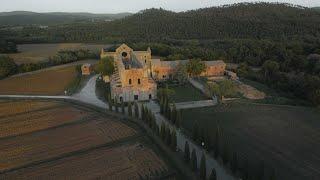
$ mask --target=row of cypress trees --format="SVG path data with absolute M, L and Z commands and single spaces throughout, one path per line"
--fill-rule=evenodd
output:
M 229 138 L 223 130 L 219 125 L 217 120 L 214 132 L 209 132 L 207 128 L 200 128 L 198 123 L 194 123 L 192 131 L 192 139 L 197 143 L 202 146 L 208 151 L 213 153 L 215 159 L 221 159 L 223 163 L 227 167 L 232 171 L 234 175 L 238 176 L 245 180 L 250 179 L 276 179 L 276 175 L 275 171 L 273 167 L 267 167 L 264 161 L 249 161 L 249 155 L 243 156 L 239 156 L 233 144 L 231 143 Z M 213 136 L 210 134 L 214 134 Z

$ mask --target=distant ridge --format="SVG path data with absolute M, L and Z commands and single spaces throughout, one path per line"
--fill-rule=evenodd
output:
M 131 15 L 131 13 L 127 13 L 105 14 L 99 14 L 80 12 L 71 13 L 67 12 L 58 12 L 40 13 L 28 11 L 13 11 L 11 12 L 0 12 L 0 24 L 5 25 L 24 25 L 31 24 L 46 25 L 66 23 L 72 23 L 82 21 L 108 21 L 118 19 Z

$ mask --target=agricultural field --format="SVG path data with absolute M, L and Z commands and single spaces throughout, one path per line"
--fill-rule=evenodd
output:
M 50 177 L 50 179 L 74 179 L 101 178 L 112 177 L 112 179 L 139 179 L 142 177 L 159 176 L 163 176 L 173 171 L 167 163 L 158 153 L 151 141 L 141 132 L 138 126 L 132 123 L 118 120 L 116 117 L 106 117 L 105 115 L 86 108 L 69 104 L 64 102 L 52 101 L 41 101 L 31 100 L 21 101 L 0 101 L 0 179 L 39 179 Z
M 36 95 L 62 95 L 70 83 L 75 79 L 77 74 L 75 66 L 66 67 L 50 69 L 33 73 L 29 73 L 24 75 L 14 76 L 1 80 L 0 81 L 0 94 L 13 94 Z
M 197 122 L 202 130 L 207 129 L 211 137 L 214 137 L 218 124 L 222 131 L 223 136 L 232 147 L 231 149 L 239 153 L 241 159 L 248 158 L 251 163 L 252 168 L 263 160 L 267 167 L 274 167 L 279 179 L 313 179 L 320 176 L 320 112 L 316 109 L 305 107 L 271 105 L 267 105 L 247 103 L 233 102 L 234 103 L 223 104 L 218 106 L 194 109 L 189 109 L 183 112 L 183 127 L 191 132 L 195 122 Z
M 103 179 L 141 179 L 141 177 L 146 177 L 154 173 L 160 174 L 168 170 L 166 165 L 150 148 L 142 147 L 138 144 L 133 144 L 131 145 L 125 145 L 120 147 L 110 148 L 102 148 L 91 151 L 88 153 L 57 160 L 57 161 L 45 163 L 38 166 L 23 169 L 9 173 L 3 176 L 4 179 L 16 179 L 19 177 L 32 177 L 35 179 L 47 179 L 49 175 L 51 179 L 94 179 L 98 178 Z
M 9 54 L 10 57 L 14 59 L 14 60 L 17 64 L 28 63 L 34 63 L 47 60 L 48 58 L 49 57 L 55 55 L 58 51 L 63 50 L 69 50 L 88 49 L 95 52 L 97 52 L 101 50 L 101 48 L 109 47 L 108 46 L 101 44 L 95 44 L 73 43 L 60 43 L 54 44 L 24 44 L 18 45 L 18 49 L 19 53 L 11 54 Z

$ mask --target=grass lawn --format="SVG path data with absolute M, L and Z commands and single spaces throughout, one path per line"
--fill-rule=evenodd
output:
M 190 84 L 189 83 L 183 86 L 169 86 L 170 89 L 174 90 L 174 94 L 170 97 L 174 102 L 179 102 L 194 101 L 208 99 L 205 95 L 202 94 L 199 90 L 195 88 Z
M 211 136 L 215 135 L 216 120 L 222 129 L 223 135 L 232 145 L 231 149 L 239 153 L 241 158 L 247 157 L 251 163 L 259 163 L 262 159 L 268 167 L 273 166 L 277 173 L 278 179 L 312 179 L 320 176 L 320 114 L 318 110 L 312 108 L 288 106 L 268 105 L 263 105 L 247 103 L 231 103 L 212 107 L 183 110 L 183 126 L 190 132 L 196 120 L 202 129 L 207 128 Z

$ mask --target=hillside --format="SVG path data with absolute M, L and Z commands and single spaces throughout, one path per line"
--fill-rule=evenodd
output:
M 11 12 L 1 12 L 0 15 L 0 24 L 3 25 L 28 25 L 32 24 L 41 25 L 47 25 L 71 23 L 79 22 L 84 21 L 108 21 L 122 18 L 126 16 L 131 15 L 130 13 L 108 14 L 103 14 L 81 13 L 70 13 L 60 12 L 44 13 L 40 13 L 25 11 L 13 11 Z
M 136 36 L 155 38 L 160 37 L 179 39 L 206 39 L 241 38 L 265 38 L 278 39 L 289 38 L 297 36 L 306 36 L 304 35 L 316 36 L 320 36 L 320 13 L 314 11 L 306 8 L 292 6 L 285 4 L 275 4 L 259 3 L 257 4 L 238 4 L 229 6 L 208 8 L 178 13 L 167 11 L 160 9 L 149 9 L 117 21 L 111 22 L 109 26 L 111 32 L 121 33 L 121 35 L 129 37 Z
M 316 38 L 320 36 L 320 12 L 307 8 L 285 4 L 257 3 L 243 3 L 226 6 L 207 8 L 177 13 L 160 9 L 147 9 L 133 15 L 109 22 L 103 21 L 81 23 L 83 19 L 91 19 L 96 15 L 86 14 L 72 14 L 68 15 L 56 13 L 54 14 L 22 15 L 0 16 L 0 24 L 13 22 L 18 23 L 36 22 L 41 23 L 48 21 L 58 23 L 77 22 L 61 25 L 51 26 L 47 30 L 32 28 L 17 29 L 0 32 L 0 36 L 4 34 L 14 39 L 18 38 L 21 39 L 30 38 L 34 39 L 46 41 L 49 39 L 57 41 L 89 41 L 99 41 L 108 39 L 135 40 L 153 41 L 167 39 L 271 39 L 275 40 L 286 39 L 300 39 L 303 37 L 314 37 Z M 120 16 L 112 16 L 115 19 Z M 111 16 L 105 15 L 110 18 Z

